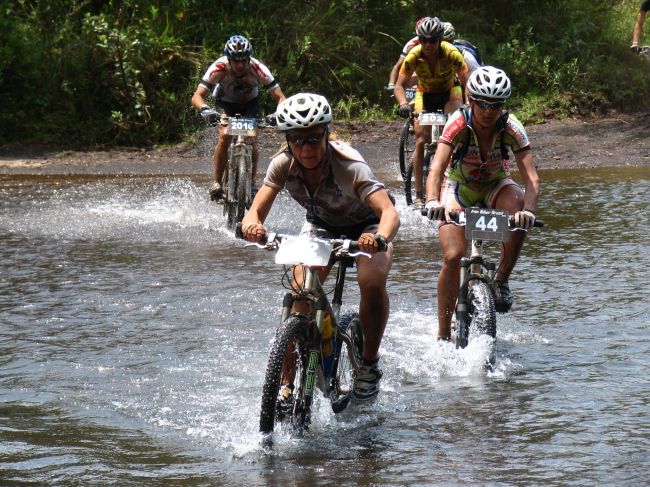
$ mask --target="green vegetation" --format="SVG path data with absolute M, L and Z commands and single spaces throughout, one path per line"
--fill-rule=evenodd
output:
M 287 95 L 300 91 L 316 91 L 329 97 L 339 118 L 393 118 L 393 100 L 382 89 L 404 43 L 412 36 L 414 20 L 425 15 L 434 15 L 453 22 L 459 35 L 480 46 L 485 62 L 505 69 L 513 80 L 515 96 L 511 104 L 526 121 L 595 113 L 612 108 L 624 111 L 649 109 L 648 93 L 650 81 L 650 64 L 629 52 L 632 27 L 641 0 L 490 0 L 424 1 L 404 0 L 232 0 L 228 1 L 184 0 L 157 1 L 151 0 L 0 0 L 0 142 L 36 141 L 67 145 L 114 144 L 145 145 L 175 141 L 192 133 L 200 124 L 188 101 L 205 69 L 220 55 L 226 39 L 237 32 L 252 39 L 255 56 L 269 66 Z M 261 95 L 264 110 L 272 111 L 270 96 Z

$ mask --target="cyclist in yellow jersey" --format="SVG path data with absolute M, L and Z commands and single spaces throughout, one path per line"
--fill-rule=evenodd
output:
M 411 108 L 406 99 L 406 88 L 411 75 L 415 72 L 419 78 L 415 102 L 415 112 L 429 112 L 440 110 L 447 114 L 459 109 L 463 104 L 462 90 L 467 80 L 469 69 L 461 53 L 451 44 L 442 40 L 444 30 L 443 23 L 436 17 L 429 17 L 417 26 L 417 32 L 420 44 L 412 49 L 405 58 L 393 94 L 399 104 L 398 114 L 406 119 L 411 113 Z M 416 144 L 413 160 L 413 167 L 416 195 L 415 205 L 420 208 L 423 204 L 423 193 L 422 172 L 425 143 L 430 141 L 430 134 L 426 127 L 420 127 L 417 117 L 414 121 Z M 457 76 L 460 84 L 456 83 Z

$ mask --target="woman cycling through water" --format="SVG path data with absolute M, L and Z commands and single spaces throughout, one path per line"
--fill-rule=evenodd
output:
M 469 108 L 456 111 L 448 121 L 439 142 L 427 183 L 428 200 L 426 204 L 429 219 L 440 220 L 439 238 L 443 253 L 443 263 L 438 279 L 438 339 L 449 339 L 451 322 L 457 298 L 460 278 L 460 260 L 464 256 L 466 245 L 464 227 L 449 223 L 449 212 L 473 206 L 502 209 L 515 216 L 515 226 L 525 230 L 531 228 L 535 220 L 534 210 L 538 201 L 540 184 L 526 132 L 519 121 L 502 108 L 511 93 L 511 82 L 502 70 L 489 66 L 483 66 L 474 71 L 468 80 Z M 509 289 L 508 280 L 520 254 L 527 231 L 514 231 L 503 246 L 496 278 L 498 291 L 495 303 L 498 312 L 507 312 L 512 304 L 512 296 Z M 523 189 L 511 179 L 507 156 L 508 147 L 513 153 L 524 184 Z
M 364 338 L 362 366 L 354 380 L 354 397 L 358 400 L 368 400 L 377 396 L 382 373 L 378 365 L 378 353 L 389 313 L 389 300 L 386 288 L 387 277 L 392 263 L 392 241 L 400 225 L 399 216 L 383 184 L 376 179 L 367 163 L 359 153 L 346 144 L 330 139 L 329 125 L 332 119 L 330 104 L 324 97 L 315 94 L 301 93 L 288 98 L 279 104 L 276 115 L 278 128 L 285 132 L 287 145 L 270 163 L 262 186 L 255 197 L 249 211 L 242 220 L 242 234 L 247 241 L 259 242 L 267 232 L 263 224 L 278 193 L 285 187 L 294 199 L 307 210 L 306 221 L 301 232 L 319 234 L 323 231 L 331 238 L 345 237 L 358 240 L 362 251 L 372 254 L 372 258 L 361 256 L 356 258 L 357 274 L 360 291 L 359 315 Z M 296 281 L 302 282 L 302 271 L 298 268 L 294 274 Z M 378 252 L 383 246 L 387 252 Z

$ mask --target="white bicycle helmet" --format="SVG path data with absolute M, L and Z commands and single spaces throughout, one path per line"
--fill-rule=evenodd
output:
M 423 37 L 429 39 L 434 39 L 442 37 L 444 31 L 442 23 L 437 17 L 428 17 L 417 26 L 416 33 L 419 37 Z
M 228 59 L 243 60 L 248 58 L 252 55 L 253 49 L 249 40 L 240 35 L 234 35 L 225 43 L 224 54 Z
M 452 23 L 450 22 L 444 22 L 442 23 L 443 27 L 443 34 L 442 36 L 443 40 L 448 42 L 453 43 L 454 40 L 456 35 L 454 27 Z
M 277 126 L 280 130 L 285 131 L 310 127 L 331 122 L 332 118 L 331 108 L 326 98 L 320 95 L 308 93 L 299 93 L 283 100 L 278 106 L 276 113 Z
M 483 66 L 472 72 L 467 83 L 467 88 L 470 95 L 475 96 L 498 99 L 505 101 L 511 94 L 511 81 L 503 70 L 490 66 Z

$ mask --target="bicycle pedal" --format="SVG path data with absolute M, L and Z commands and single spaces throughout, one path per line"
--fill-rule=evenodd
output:
M 337 414 L 341 412 L 346 409 L 352 397 L 352 391 L 351 391 L 336 400 L 331 403 L 331 406 L 334 413 Z

